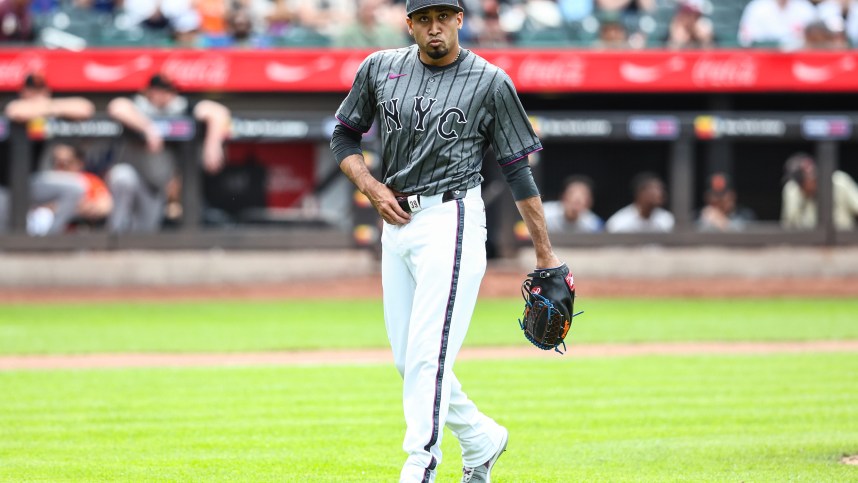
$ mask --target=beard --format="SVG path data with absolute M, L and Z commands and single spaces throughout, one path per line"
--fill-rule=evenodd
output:
M 449 49 L 443 46 L 436 49 L 432 49 L 431 47 L 427 49 L 426 54 L 431 58 L 436 60 L 440 59 L 444 57 L 449 53 Z

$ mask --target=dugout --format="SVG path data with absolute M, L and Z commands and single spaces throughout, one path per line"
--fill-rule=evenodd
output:
M 535 158 L 535 171 L 545 199 L 556 199 L 567 174 L 587 174 L 596 181 L 596 212 L 605 218 L 630 201 L 629 182 L 637 171 L 655 171 L 668 183 L 668 207 L 678 218 L 675 232 L 656 235 L 554 235 L 551 240 L 558 246 L 594 246 L 639 244 L 756 246 L 790 244 L 834 245 L 858 242 L 854 233 L 835 233 L 824 208 L 831 187 L 821 186 L 822 226 L 810 232 L 785 232 L 777 226 L 783 161 L 796 150 L 816 154 L 823 174 L 839 167 L 858 179 L 856 136 L 858 71 L 839 69 L 855 58 L 854 52 L 784 53 L 757 51 L 674 52 L 654 51 L 627 53 L 548 49 L 478 52 L 508 70 L 547 148 Z M 0 250 L 50 250 L 150 248 L 203 248 L 260 249 L 372 247 L 377 239 L 377 218 L 338 170 L 327 148 L 334 112 L 350 84 L 354 70 L 368 52 L 306 49 L 202 52 L 104 49 L 73 56 L 57 51 L 0 51 L 0 67 L 28 55 L 40 58 L 56 95 L 86 95 L 102 113 L 109 99 L 134 92 L 153 71 L 166 71 L 177 77 L 183 93 L 192 98 L 212 98 L 230 107 L 235 118 L 226 171 L 215 177 L 204 177 L 194 163 L 185 163 L 184 216 L 158 234 L 113 236 L 94 232 L 35 239 L 21 233 L 24 195 L 19 181 L 31 170 L 38 142 L 27 127 L 1 123 L 9 134 L 1 155 L 0 171 L 16 197 L 15 234 L 0 237 Z M 702 234 L 692 226 L 708 172 L 728 171 L 743 203 L 754 210 L 761 222 L 742 233 Z M 485 164 L 484 196 L 489 207 L 491 252 L 506 257 L 529 243 L 516 228 L 517 213 L 490 155 Z M 97 125 L 105 129 L 113 122 L 102 117 L 82 124 L 47 122 L 70 136 L 88 136 Z M 93 77 L 93 64 L 128 73 L 109 83 Z M 0 88 L 10 100 L 19 82 L 12 76 L 0 77 Z M 194 125 L 192 138 L 172 140 L 191 152 L 201 133 L 201 126 Z M 701 135 L 697 125 L 703 117 L 723 130 Z M 811 69 L 832 75 L 803 80 L 795 74 Z M 372 155 L 376 141 L 371 133 L 365 146 Z M 272 184 L 288 189 L 268 191 Z M 138 69 L 145 57 L 148 69 Z

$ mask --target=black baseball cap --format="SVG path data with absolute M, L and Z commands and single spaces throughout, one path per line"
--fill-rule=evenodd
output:
M 409 16 L 416 11 L 426 8 L 435 7 L 449 7 L 459 12 L 463 12 L 464 10 L 460 5 L 459 0 L 449 0 L 445 1 L 441 0 L 406 0 L 406 14 Z
M 148 86 L 150 88 L 158 88 L 167 90 L 176 91 L 176 87 L 170 79 L 162 74 L 154 74 L 150 79 Z
M 23 88 L 43 89 L 47 89 L 47 85 L 44 76 L 38 73 L 29 73 L 25 78 L 23 84 Z

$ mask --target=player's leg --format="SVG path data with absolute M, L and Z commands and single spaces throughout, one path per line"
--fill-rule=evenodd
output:
M 483 464 L 497 451 L 503 436 L 503 430 L 494 420 L 482 413 L 463 391 L 461 384 L 453 373 L 448 376 L 451 388 L 448 413 L 446 424 L 461 444 L 463 465 L 473 467 Z M 466 335 L 476 302 L 479 288 L 485 269 L 486 220 L 483 202 L 477 190 L 471 190 L 476 192 L 465 198 L 466 214 L 463 250 L 463 263 L 475 263 L 474 273 L 479 273 L 479 280 L 470 281 L 466 284 L 460 284 L 459 302 L 456 306 L 457 313 L 453 316 L 455 321 L 462 321 L 452 327 L 452 337 L 458 342 L 457 353 Z
M 382 236 L 382 278 L 384 317 L 386 329 L 394 358 L 394 363 L 400 375 L 404 374 L 405 359 L 415 284 L 414 278 L 407 263 L 403 260 L 401 253 L 402 247 L 398 245 L 398 235 L 401 229 L 392 225 L 384 224 Z
M 62 233 L 66 228 L 69 222 L 75 217 L 81 200 L 85 196 L 86 189 L 83 178 L 76 173 L 48 171 L 34 174 L 30 182 L 32 204 L 51 204 L 53 209 L 53 221 L 48 231 L 51 234 Z
M 106 176 L 106 183 L 113 198 L 114 202 L 113 208 L 107 219 L 107 227 L 110 232 L 118 233 L 130 231 L 135 205 L 135 193 L 142 188 L 142 181 L 136 171 L 130 164 L 121 163 L 111 167 Z
M 131 230 L 137 232 L 150 233 L 158 231 L 163 221 L 166 202 L 166 195 L 164 191 L 153 188 L 144 183 L 135 193 L 134 203 L 135 205 L 135 213 L 132 219 L 132 223 Z
M 412 311 L 405 364 L 404 385 L 404 403 L 407 427 L 404 449 L 410 454 L 402 475 L 404 481 L 420 481 L 421 476 L 438 465 L 441 460 L 440 444 L 444 426 L 446 422 L 453 384 L 452 366 L 466 334 L 485 267 L 484 244 L 485 240 L 484 217 L 481 203 L 479 209 L 467 209 L 463 200 L 438 205 L 415 216 L 404 231 L 412 250 L 409 259 L 417 281 Z

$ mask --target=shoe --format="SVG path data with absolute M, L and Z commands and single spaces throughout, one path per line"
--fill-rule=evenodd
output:
M 491 469 L 502 454 L 506 450 L 509 434 L 507 428 L 501 428 L 503 431 L 503 436 L 499 448 L 493 456 L 484 464 L 474 468 L 465 466 L 463 469 L 462 483 L 490 483 L 490 477 Z

